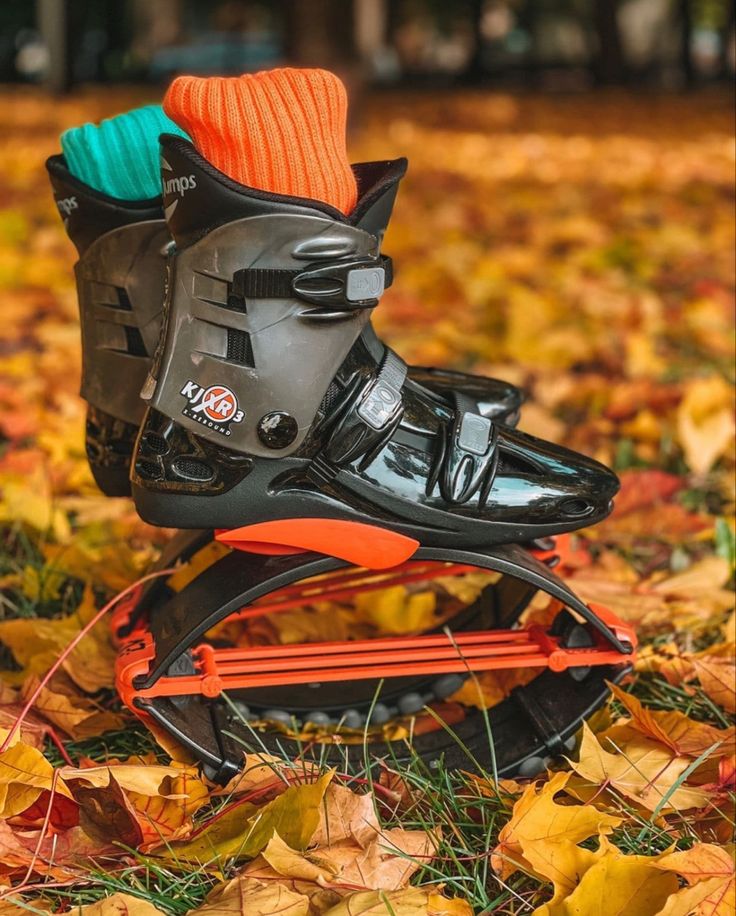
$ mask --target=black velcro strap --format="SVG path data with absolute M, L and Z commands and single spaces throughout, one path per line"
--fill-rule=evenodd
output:
M 357 415 L 372 428 L 376 430 L 384 429 L 395 417 L 396 413 L 402 408 L 402 388 L 408 372 L 406 363 L 393 351 L 387 347 L 381 365 L 373 382 L 358 406 Z
M 233 292 L 245 299 L 270 298 L 300 298 L 323 307 L 340 311 L 374 307 L 384 289 L 389 287 L 393 281 L 393 271 L 391 257 L 381 255 L 377 258 L 367 258 L 329 264 L 315 264 L 299 269 L 246 268 L 236 272 L 232 281 Z M 362 284 L 365 288 L 365 294 L 359 292 Z M 371 280 L 377 281 L 373 286 Z
M 407 373 L 407 365 L 387 347 L 383 359 L 374 376 L 350 395 L 349 400 L 338 408 L 336 421 L 323 448 L 322 457 L 329 467 L 340 467 L 358 458 L 369 463 L 373 456 L 393 434 L 403 415 L 402 387 Z M 317 459 L 311 464 L 324 483 L 324 469 L 316 466 Z
M 250 268 L 238 271 L 239 285 L 239 290 L 245 298 L 289 298 L 293 295 L 292 288 L 293 279 L 301 272 L 297 270 L 256 268 Z

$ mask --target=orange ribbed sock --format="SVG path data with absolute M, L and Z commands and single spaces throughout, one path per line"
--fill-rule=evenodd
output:
M 324 70 L 284 68 L 231 78 L 223 77 L 201 78 L 185 76 L 174 79 L 162 102 L 166 114 L 189 134 L 195 147 L 215 167 L 236 181 L 253 188 L 326 202 L 346 214 L 351 212 L 357 202 L 357 185 L 347 157 L 346 141 L 347 98 L 344 86 L 337 76 Z

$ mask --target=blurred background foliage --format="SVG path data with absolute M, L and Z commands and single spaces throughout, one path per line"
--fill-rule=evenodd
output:
M 6 0 L 0 7 L 0 80 L 43 81 L 58 91 L 80 82 L 162 81 L 179 72 L 206 74 L 239 73 L 289 62 L 343 69 L 355 83 L 447 85 L 489 83 L 506 87 L 568 90 L 608 84 L 674 88 L 730 79 L 734 69 L 734 4 L 728 0 L 155 0 L 35 0 Z

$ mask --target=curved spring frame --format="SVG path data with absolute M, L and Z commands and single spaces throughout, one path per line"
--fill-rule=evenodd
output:
M 419 547 L 412 559 L 380 573 L 352 568 L 345 560 L 311 554 L 264 556 L 233 551 L 219 558 L 177 591 L 156 582 L 117 613 L 114 626 L 121 644 L 116 679 L 123 699 L 140 716 L 153 719 L 193 750 L 215 778 L 226 779 L 236 771 L 242 759 L 243 732 L 248 737 L 248 729 L 234 721 L 220 695 L 279 686 L 381 679 L 534 666 L 544 673 L 492 710 L 496 745 L 500 738 L 511 750 L 495 747 L 491 753 L 501 760 L 503 772 L 511 772 L 546 753 L 559 753 L 584 716 L 593 711 L 607 696 L 606 680 L 618 680 L 629 668 L 637 642 L 633 631 L 602 607 L 585 605 L 549 567 L 556 552 L 530 551 L 515 545 L 482 550 L 447 550 Z M 208 630 L 232 615 L 247 618 L 282 612 L 318 599 L 342 600 L 357 593 L 480 570 L 502 573 L 500 581 L 492 587 L 496 600 L 495 624 L 499 629 L 360 641 L 220 650 L 201 640 Z M 584 621 L 591 638 L 580 648 L 567 647 L 560 635 L 541 627 L 511 628 L 538 589 L 549 595 Z M 177 555 L 186 559 L 209 541 L 209 533 L 191 533 L 174 543 L 161 562 L 171 563 Z M 453 753 L 452 746 L 429 734 L 414 739 L 419 755 Z M 477 713 L 469 713 L 461 724 L 465 749 L 484 732 Z M 266 747 L 273 741 L 264 734 L 255 742 L 251 742 Z M 581 681 L 574 673 L 590 670 Z M 289 740 L 276 735 L 282 745 Z M 509 715 L 509 701 L 516 709 Z

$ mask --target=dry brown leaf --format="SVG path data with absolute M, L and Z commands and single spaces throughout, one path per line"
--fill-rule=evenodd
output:
M 246 867 L 244 874 L 262 879 L 275 873 L 289 879 L 312 882 L 321 886 L 344 891 L 350 888 L 360 888 L 380 890 L 397 890 L 406 886 L 414 873 L 436 853 L 437 837 L 423 831 L 411 831 L 395 828 L 381 831 L 365 847 L 349 838 L 331 842 L 329 846 L 312 847 L 304 856 L 293 850 L 278 836 L 274 836 L 260 857 Z
M 219 812 L 202 826 L 188 841 L 173 843 L 158 852 L 161 857 L 174 857 L 178 861 L 194 861 L 204 864 L 235 857 L 239 859 L 253 858 L 265 848 L 276 832 L 294 849 L 305 849 L 319 824 L 320 810 L 325 792 L 334 775 L 334 771 L 329 771 L 314 782 L 292 786 L 272 801 L 260 807 L 239 801 Z
M 103 787 L 91 786 L 80 780 L 72 779 L 65 781 L 80 809 L 80 825 L 87 835 L 95 840 L 109 842 L 119 842 L 133 849 L 139 848 L 143 840 L 143 833 L 139 825 L 132 807 L 110 770 L 108 785 Z
M 257 880 L 250 878 L 237 877 L 226 883 L 215 888 L 208 896 L 206 903 L 190 912 L 190 916 L 199 916 L 203 914 L 210 916 L 308 916 L 310 907 L 309 898 L 277 884 L 264 884 Z
M 699 916 L 732 916 L 736 907 L 736 873 L 734 861 L 734 849 L 732 845 L 724 849 L 715 845 L 700 843 L 685 851 L 671 853 L 657 862 L 657 867 L 678 874 L 686 880 L 688 887 L 674 894 L 668 901 L 661 916 L 686 916 L 693 911 Z
M 679 711 L 662 711 L 650 710 L 643 706 L 639 700 L 616 685 L 611 685 L 614 696 L 622 703 L 631 717 L 630 724 L 642 733 L 669 747 L 676 754 L 697 758 L 710 748 L 716 746 L 713 754 L 717 757 L 733 754 L 736 749 L 736 728 L 718 729 L 713 726 L 693 720 Z M 599 741 L 607 748 L 606 738 L 611 737 L 610 730 L 599 734 Z
M 574 793 L 585 799 L 595 796 L 599 789 L 610 787 L 648 811 L 664 813 L 702 807 L 708 803 L 708 794 L 701 789 L 684 785 L 674 787 L 691 762 L 689 758 L 677 755 L 657 742 L 642 736 L 633 736 L 615 753 L 610 753 L 604 749 L 588 727 L 584 725 L 579 761 L 571 764 L 580 779 L 570 782 L 568 787 L 576 789 Z
M 346 897 L 338 904 L 326 912 L 323 916 L 428 916 L 428 895 L 422 889 L 413 887 L 397 891 L 374 891 L 352 894 Z
M 276 884 L 308 898 L 310 905 L 310 916 L 324 913 L 337 903 L 347 893 L 352 890 L 333 886 L 325 887 L 310 880 L 285 876 L 270 866 L 260 854 L 249 863 L 240 873 L 242 877 L 254 880 L 267 885 Z
M 375 810 L 375 802 L 371 794 L 356 794 L 348 788 L 334 783 L 328 787 L 320 814 L 320 823 L 311 840 L 311 846 L 328 846 L 333 843 L 348 839 L 354 840 L 360 847 L 365 847 L 379 834 L 381 829 Z
M 138 897 L 123 893 L 117 893 L 105 899 L 79 908 L 76 912 L 81 916 L 154 916 L 163 912 L 149 902 Z
M 87 697 L 75 690 L 72 684 L 61 686 L 58 679 L 54 679 L 54 685 L 57 689 L 46 687 L 41 689 L 35 701 L 35 711 L 75 740 L 81 740 L 123 728 L 125 720 L 121 715 L 100 708 Z M 40 680 L 35 676 L 31 676 L 23 685 L 21 696 L 26 700 L 36 689 Z
M 720 376 L 715 375 L 705 378 L 696 378 L 687 383 L 684 396 L 677 412 L 677 427 L 678 439 L 684 451 L 687 464 L 697 475 L 708 471 L 722 455 L 732 448 L 735 431 L 733 393 L 731 386 Z

